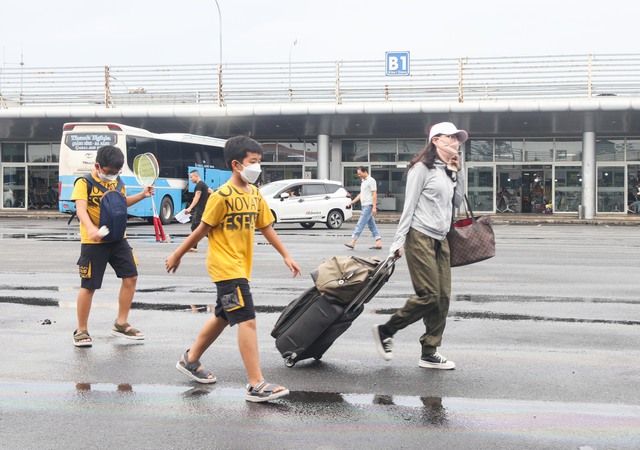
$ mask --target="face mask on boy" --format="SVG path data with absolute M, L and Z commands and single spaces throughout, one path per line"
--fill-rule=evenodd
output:
M 98 176 L 101 181 L 105 183 L 112 182 L 116 180 L 119 174 L 118 173 L 114 174 L 110 174 L 104 173 L 101 171 L 103 170 L 100 165 L 96 163 L 96 171 L 98 172 Z
M 98 175 L 101 181 L 106 183 L 108 182 L 112 182 L 116 180 L 118 176 L 117 174 L 111 175 L 104 174 L 102 173 L 98 173 Z
M 259 177 L 261 173 L 261 167 L 259 163 L 252 164 L 247 166 L 245 166 L 240 163 L 243 167 L 243 170 L 239 170 L 241 177 L 247 182 L 251 184 L 255 183 Z

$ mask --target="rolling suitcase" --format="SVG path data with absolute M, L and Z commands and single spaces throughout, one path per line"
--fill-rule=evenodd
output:
M 335 298 L 328 295 L 322 295 L 316 286 L 309 289 L 289 304 L 282 313 L 275 325 L 271 334 L 276 340 L 276 346 L 284 359 L 286 367 L 292 367 L 299 361 L 311 358 L 319 360 L 331 346 L 335 340 L 347 330 L 364 309 L 364 304 L 371 300 L 388 280 L 393 272 L 397 258 L 391 254 L 387 259 L 380 261 L 372 272 L 363 283 L 357 294 L 346 304 Z

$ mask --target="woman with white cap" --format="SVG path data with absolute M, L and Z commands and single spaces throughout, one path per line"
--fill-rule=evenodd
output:
M 436 351 L 441 344 L 450 302 L 451 281 L 450 253 L 446 237 L 451 225 L 453 206 L 459 207 L 463 200 L 465 183 L 460 144 L 468 139 L 467 131 L 457 129 L 453 123 L 444 122 L 431 126 L 427 147 L 409 162 L 404 207 L 390 252 L 401 256 L 404 251 L 415 295 L 409 298 L 403 307 L 397 310 L 385 324 L 374 326 L 373 333 L 378 353 L 386 360 L 392 359 L 393 335 L 398 331 L 422 319 L 426 329 L 420 340 L 422 351 L 419 366 L 424 368 L 443 369 L 455 369 L 455 364 Z

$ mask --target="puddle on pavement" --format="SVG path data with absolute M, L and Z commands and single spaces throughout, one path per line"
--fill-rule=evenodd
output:
M 30 290 L 37 291 L 53 291 L 58 292 L 60 287 L 54 286 L 20 286 L 4 285 L 0 285 L 0 290 L 7 290 L 30 291 Z
M 605 303 L 628 304 L 638 304 L 637 300 L 629 299 L 601 298 L 569 297 L 539 296 L 535 296 L 519 295 L 515 296 L 509 295 L 486 295 L 458 294 L 454 300 L 461 302 L 482 303 L 560 303 Z
M 640 321 L 626 320 L 585 319 L 566 317 L 549 317 L 532 315 L 486 312 L 450 311 L 449 316 L 452 320 L 472 320 L 517 321 L 530 321 L 572 323 L 606 324 L 640 326 Z M 180 311 L 196 313 L 213 313 L 215 305 L 209 304 L 151 303 L 133 301 L 131 309 L 157 311 Z M 71 301 L 61 302 L 51 298 L 43 298 L 12 296 L 0 296 L 0 303 L 52 307 L 75 307 L 75 302 Z M 255 305 L 256 313 L 279 314 L 284 310 L 286 306 L 262 305 Z M 396 308 L 378 308 L 367 311 L 371 314 L 382 315 L 390 315 L 396 312 Z M 164 292 L 172 292 L 171 288 L 167 288 Z M 156 292 L 152 290 L 146 292 Z
M 5 239 L 19 239 L 34 240 L 46 242 L 63 241 L 80 241 L 80 236 L 79 231 L 74 230 L 73 232 L 67 232 L 49 233 L 45 232 L 13 233 L 4 233 L 0 234 L 0 240 Z M 157 242 L 154 234 L 150 233 L 135 233 L 127 232 L 127 239 L 136 242 Z M 187 233 L 172 233 L 171 235 L 167 235 L 167 242 L 177 242 L 175 241 L 185 239 L 189 234 Z
M 16 232 L 4 233 L 0 233 L 0 240 L 5 239 L 20 239 L 44 241 L 50 242 L 55 241 L 80 241 L 80 233 L 75 226 L 73 231 L 59 232 L 30 232 L 20 233 Z M 128 230 L 126 239 L 139 242 L 157 242 L 153 233 L 135 233 Z M 186 239 L 190 233 L 172 233 L 167 235 L 167 242 L 177 242 Z M 349 234 L 333 234 L 321 233 L 312 233 L 304 234 L 304 238 L 312 236 L 325 238 L 329 236 L 336 237 L 342 237 L 349 236 Z M 299 231 L 294 232 L 292 231 L 281 230 L 277 233 L 282 236 L 285 235 L 300 235 Z M 257 242 L 256 245 L 271 245 L 267 242 Z
M 495 427 L 510 423 L 512 428 L 517 423 L 527 428 L 532 426 L 556 429 L 559 423 L 564 423 L 574 432 L 576 426 L 594 426 L 594 420 L 600 426 L 615 426 L 617 431 L 637 432 L 637 424 L 640 417 L 640 406 L 634 405 L 520 400 L 426 396 L 396 395 L 373 393 L 357 393 L 298 391 L 292 390 L 289 395 L 262 405 L 244 401 L 245 389 L 223 387 L 219 385 L 180 386 L 166 385 L 136 385 L 124 382 L 119 384 L 89 383 L 82 380 L 76 383 L 4 382 L 0 394 L 7 408 L 14 410 L 33 408 L 33 402 L 42 403 L 43 398 L 47 398 L 47 408 L 51 408 L 51 402 L 77 401 L 89 404 L 97 401 L 102 405 L 112 402 L 130 401 L 139 404 L 153 404 L 174 417 L 181 414 L 199 414 L 199 407 L 208 408 L 212 403 L 226 409 L 261 408 L 298 417 L 302 421 L 317 421 L 319 416 L 339 418 L 347 414 L 351 420 L 358 411 L 367 416 L 370 412 L 383 413 L 385 416 L 374 416 L 378 425 L 388 422 L 426 424 L 438 427 L 486 428 L 495 431 Z M 190 408 L 184 410 L 173 408 L 183 402 L 188 402 Z

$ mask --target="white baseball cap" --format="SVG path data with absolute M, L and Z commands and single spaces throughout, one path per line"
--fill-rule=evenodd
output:
M 432 126 L 429 133 L 429 138 L 428 142 L 431 142 L 432 138 L 435 136 L 443 134 L 444 135 L 456 135 L 460 143 L 465 142 L 468 138 L 468 133 L 464 130 L 458 130 L 454 124 L 450 122 L 442 122 Z

